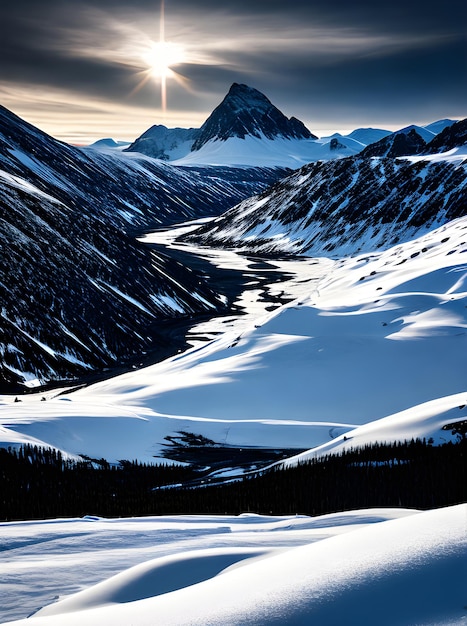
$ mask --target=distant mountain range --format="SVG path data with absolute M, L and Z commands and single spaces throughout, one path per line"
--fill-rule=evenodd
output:
M 259 91 L 246 85 L 234 83 L 226 96 L 199 129 L 169 129 L 161 125 L 153 126 L 126 149 L 181 165 L 193 166 L 200 165 L 246 165 L 251 166 L 264 165 L 296 168 L 313 160 L 338 158 L 356 153 L 369 143 L 386 135 L 389 131 L 371 129 L 355 131 L 358 139 L 349 136 L 345 144 L 333 137 L 321 141 L 307 129 L 303 123 L 294 117 L 288 118 Z
M 427 145 L 415 129 L 392 134 L 367 147 L 357 156 L 326 162 L 310 163 L 256 197 L 247 200 L 187 236 L 188 240 L 204 245 L 229 247 L 255 253 L 326 255 L 344 255 L 383 248 L 412 238 L 465 214 L 467 203 L 467 119 L 447 127 Z
M 169 128 L 162 125 L 154 125 L 124 150 L 187 166 L 206 165 L 244 165 L 253 166 L 264 165 L 296 168 L 311 161 L 336 159 L 357 154 L 367 146 L 391 134 L 387 129 L 360 128 L 345 136 L 338 134 L 320 139 L 309 131 L 302 122 L 293 117 L 288 118 L 259 91 L 246 85 L 234 83 L 225 97 L 199 129 Z M 451 124 L 453 120 L 440 120 L 424 127 L 411 126 L 398 132 L 405 136 L 413 130 L 425 142 L 429 142 L 439 132 Z

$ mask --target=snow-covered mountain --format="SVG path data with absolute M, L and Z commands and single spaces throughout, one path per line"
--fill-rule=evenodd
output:
M 426 125 L 422 128 L 433 133 L 436 135 L 443 131 L 445 129 L 451 126 L 457 120 L 450 120 L 452 119 L 445 119 L 439 120 Z
M 162 125 L 152 126 L 126 149 L 189 167 L 204 165 L 278 166 L 296 169 L 311 161 L 330 160 L 355 155 L 368 146 L 392 134 L 388 130 L 369 128 L 359 128 L 347 135 L 336 134 L 320 139 L 311 133 L 302 122 L 293 117 L 287 118 L 264 94 L 247 85 L 234 83 L 225 97 L 199 129 L 169 128 Z M 427 143 L 439 132 L 451 124 L 453 120 L 440 120 L 424 127 L 411 126 L 399 131 L 405 135 L 414 130 Z
M 396 157 L 421 154 L 426 150 L 430 154 L 445 152 L 454 147 L 459 147 L 467 142 L 467 134 L 462 129 L 464 122 L 455 122 L 451 120 L 442 120 L 423 127 L 412 125 L 385 136 L 364 148 L 359 154 L 360 158 L 375 157 Z M 441 133 L 441 138 L 434 139 Z M 451 143 L 448 141 L 451 136 Z M 454 128 L 450 130 L 453 124 Z
M 378 141 L 382 139 L 386 136 L 390 134 L 390 131 L 382 129 L 366 128 L 358 128 L 353 131 L 347 135 L 342 135 L 339 133 L 335 133 L 332 137 L 336 137 L 339 141 L 343 141 L 347 142 L 351 140 L 359 143 L 363 147 L 369 145 Z
M 233 137 L 238 137 L 243 139 L 247 136 L 261 138 L 274 139 L 280 137 L 287 139 L 318 139 L 304 125 L 301 121 L 293 117 L 289 119 L 271 103 L 269 99 L 257 90 L 246 85 L 234 83 L 225 98 L 215 109 L 200 129 L 199 134 L 192 147 L 192 151 L 197 151 L 210 141 L 225 141 Z
M 126 151 L 133 152 L 138 152 L 162 160 L 171 161 L 182 157 L 191 151 L 193 144 L 199 133 L 199 129 L 174 128 L 170 129 L 163 125 L 158 124 L 151 127 L 125 149 Z
M 192 169 L 188 171 L 135 155 L 108 154 L 94 150 L 81 150 L 55 140 L 4 109 L 0 109 L 0 196 L 2 251 L 0 338 L 0 370 L 3 390 L 23 381 L 45 381 L 67 378 L 119 363 L 161 343 L 157 325 L 160 320 L 206 312 L 223 306 L 224 301 L 208 287 L 205 281 L 180 263 L 148 249 L 135 240 L 135 234 L 141 229 L 220 211 L 259 188 L 264 188 L 281 174 L 279 170 Z
M 369 145 L 359 153 L 359 158 L 380 157 L 388 157 L 392 158 L 404 156 L 415 155 L 421 153 L 427 144 L 421 135 L 413 128 L 407 131 L 400 131 L 391 134 L 374 143 Z
M 427 154 L 433 154 L 450 151 L 459 147 L 467 145 L 467 118 L 454 124 L 451 124 L 445 127 L 427 146 L 425 152 Z
M 163 125 L 152 126 L 126 150 L 138 152 L 160 159 L 172 161 L 178 165 L 193 166 L 206 165 L 275 166 L 296 168 L 308 162 L 320 159 L 333 159 L 357 153 L 366 145 L 364 135 L 370 141 L 384 131 L 361 133 L 359 141 L 349 137 L 345 144 L 331 138 L 320 140 L 307 129 L 303 123 L 294 117 L 288 118 L 259 91 L 246 85 L 234 83 L 225 97 L 199 129 L 168 129 Z
M 225 97 L 199 129 L 169 128 L 162 125 L 155 125 L 149 129 L 127 148 L 128 151 L 136 151 L 159 159 L 174 160 L 185 156 L 191 152 L 197 152 L 208 143 L 225 142 L 233 138 L 269 140 L 281 139 L 290 140 L 318 139 L 295 117 L 288 118 L 270 102 L 268 98 L 257 90 L 246 85 L 234 83 Z
M 117 141 L 112 138 L 105 138 L 98 140 L 88 146 L 91 148 L 104 150 L 108 149 L 122 149 L 129 146 L 131 142 L 125 141 Z
M 271 103 L 267 97 L 257 90 L 246 85 L 234 83 L 225 97 L 199 129 L 169 128 L 162 125 L 155 125 L 149 129 L 127 148 L 128 151 L 136 151 L 162 160 L 175 160 L 183 157 L 192 152 L 197 152 L 208 142 L 224 142 L 233 138 L 254 138 L 264 140 L 284 139 L 289 140 L 317 139 L 296 117 L 288 118 Z
M 453 124 L 427 145 L 412 132 L 387 136 L 355 157 L 326 162 L 310 163 L 255 198 L 248 199 L 221 216 L 209 222 L 190 235 L 189 239 L 205 245 L 230 247 L 257 253 L 353 254 L 361 250 L 373 250 L 415 237 L 435 227 L 466 214 L 467 174 L 466 120 Z M 386 155 L 396 153 L 398 144 L 407 147 L 406 138 L 421 148 L 425 156 L 394 158 Z M 437 154 L 441 148 L 450 151 Z

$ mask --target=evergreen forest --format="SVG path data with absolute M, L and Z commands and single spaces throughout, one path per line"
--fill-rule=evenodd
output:
M 55 450 L 26 445 L 16 448 L 0 449 L 0 521 L 66 517 L 81 517 L 88 515 L 115 517 L 178 514 L 224 514 L 235 515 L 245 512 L 279 515 L 309 514 L 316 515 L 348 510 L 375 507 L 399 507 L 428 509 L 461 503 L 467 500 L 467 438 L 463 437 L 457 442 L 436 446 L 419 440 L 389 445 L 378 444 L 306 461 L 295 467 L 285 469 L 278 465 L 271 469 L 245 475 L 242 479 L 215 483 L 206 473 L 204 483 L 199 467 L 173 464 L 145 464 L 123 460 L 113 466 L 103 459 L 69 460 Z

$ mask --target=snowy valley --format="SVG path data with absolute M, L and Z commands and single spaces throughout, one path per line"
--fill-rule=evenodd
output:
M 2 245 L 2 312 L 0 318 L 0 448 L 28 451 L 22 462 L 34 464 L 32 449 L 54 450 L 64 464 L 85 460 L 90 469 L 118 468 L 124 459 L 140 463 L 183 463 L 199 472 L 199 481 L 151 488 L 150 498 L 163 500 L 183 488 L 209 500 L 208 489 L 238 486 L 338 455 L 419 440 L 428 452 L 452 449 L 457 462 L 464 460 L 467 417 L 467 121 L 446 120 L 394 132 L 362 128 L 347 136 L 318 139 L 298 119 L 285 117 L 262 93 L 236 83 L 200 130 L 152 128 L 125 150 L 117 143 L 78 148 L 54 140 L 4 109 L 0 110 L 0 198 Z M 374 500 L 354 511 L 322 503 L 284 516 L 248 501 L 248 511 L 203 510 L 201 515 L 169 515 L 174 509 L 122 519 L 107 519 L 98 508 L 52 520 L 0 523 L 0 621 L 4 623 L 117 625 L 174 624 L 323 624 L 367 625 L 465 624 L 466 497 L 437 493 L 432 506 L 406 504 L 403 489 L 380 504 Z M 409 472 L 412 459 L 369 460 L 367 473 L 405 465 Z

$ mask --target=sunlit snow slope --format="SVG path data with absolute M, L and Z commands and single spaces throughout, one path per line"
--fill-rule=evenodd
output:
M 122 520 L 77 520 L 7 524 L 0 527 L 0 535 L 11 549 L 5 565 L 11 577 L 10 588 L 21 598 L 31 594 L 39 607 L 47 596 L 35 583 L 35 576 L 44 571 L 48 593 L 62 594 L 62 589 L 87 585 L 86 572 L 97 569 L 107 580 L 66 599 L 45 607 L 29 620 L 14 623 L 35 626 L 75 625 L 104 626 L 153 625 L 155 621 L 166 626 L 271 625 L 307 626 L 312 623 L 328 626 L 344 623 L 366 626 L 383 626 L 427 624 L 462 624 L 465 617 L 465 562 L 467 555 L 465 527 L 466 504 L 425 512 L 402 510 L 377 510 L 357 511 L 314 518 L 272 518 L 248 515 L 238 517 L 192 517 Z M 110 579 L 118 561 L 118 551 L 125 558 L 145 557 L 147 561 L 128 569 L 129 561 L 121 564 L 126 570 Z M 104 540 L 108 547 L 114 540 L 119 549 L 103 551 L 98 548 Z M 48 541 L 49 551 L 39 547 L 41 539 Z M 34 566 L 23 567 L 28 558 L 33 560 Z
M 335 262 L 331 261 L 277 261 L 283 272 L 293 271 L 296 275 L 287 288 L 296 295 L 293 303 L 269 313 L 254 314 L 207 344 L 198 344 L 189 351 L 147 368 L 123 375 L 56 398 L 49 394 L 45 403 L 38 396 L 24 397 L 22 403 L 13 403 L 12 397 L 3 397 L 0 409 L 3 442 L 34 439 L 72 453 L 85 453 L 92 457 L 149 459 L 160 454 L 164 437 L 182 430 L 200 434 L 225 444 L 313 448 L 341 435 L 351 438 L 354 427 L 372 423 L 361 441 L 433 436 L 436 443 L 456 438 L 447 425 L 466 418 L 467 320 L 467 218 L 461 218 L 416 240 L 392 248 L 386 251 Z

